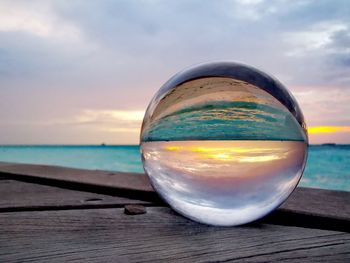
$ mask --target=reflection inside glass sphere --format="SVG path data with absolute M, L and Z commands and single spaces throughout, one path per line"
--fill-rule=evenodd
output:
M 246 66 L 234 63 L 213 63 L 199 66 L 180 73 L 168 81 L 155 96 L 149 106 L 145 116 L 141 133 L 141 151 L 144 167 L 156 191 L 178 212 L 194 220 L 204 223 L 216 225 L 237 225 L 247 223 L 262 217 L 280 205 L 291 193 L 296 186 L 303 172 L 307 153 L 307 136 L 304 121 L 300 109 L 293 98 L 282 85 L 264 73 Z

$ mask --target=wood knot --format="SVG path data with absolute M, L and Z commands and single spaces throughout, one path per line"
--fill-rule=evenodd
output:
M 147 213 L 146 208 L 145 206 L 141 205 L 125 205 L 124 208 L 124 213 L 128 215 L 136 215 L 143 214 Z

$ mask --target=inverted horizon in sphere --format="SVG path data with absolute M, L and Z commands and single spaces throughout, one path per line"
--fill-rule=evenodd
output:
M 151 119 L 144 124 L 141 141 L 188 140 L 273 140 L 296 141 L 305 141 L 305 134 L 300 128 L 294 116 L 289 112 L 287 108 L 283 105 L 270 94 L 248 83 L 239 80 L 235 80 L 228 78 L 208 77 L 187 82 L 179 86 L 160 101 L 157 108 L 154 112 Z

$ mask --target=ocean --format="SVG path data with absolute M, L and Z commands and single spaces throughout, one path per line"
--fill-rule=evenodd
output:
M 103 170 L 129 172 L 134 172 L 139 173 L 143 172 L 142 163 L 140 157 L 139 146 L 66 146 L 0 146 L 0 161 L 7 162 L 54 165 L 95 170 Z M 310 145 L 309 150 L 308 159 L 305 171 L 299 186 L 327 189 L 350 191 L 350 145 Z

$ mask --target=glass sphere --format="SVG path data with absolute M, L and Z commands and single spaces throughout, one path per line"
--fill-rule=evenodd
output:
M 269 75 L 249 66 L 231 62 L 216 62 L 203 64 L 181 71 L 164 84 L 155 95 L 149 105 L 144 118 L 141 133 L 141 152 L 144 169 L 154 188 L 169 205 L 179 213 L 195 221 L 212 225 L 230 226 L 244 224 L 261 218 L 282 204 L 296 187 L 302 175 L 306 161 L 308 144 L 307 132 L 302 112 L 294 98 L 282 84 Z

